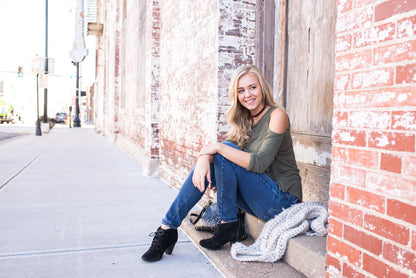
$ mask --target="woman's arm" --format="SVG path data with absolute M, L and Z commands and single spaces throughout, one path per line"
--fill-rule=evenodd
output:
M 250 153 L 245 152 L 220 143 L 215 143 L 207 146 L 202 149 L 198 157 L 197 162 L 195 166 L 194 173 L 192 179 L 194 186 L 198 188 L 202 193 L 205 189 L 205 179 L 207 179 L 208 183 L 211 184 L 210 162 L 212 162 L 213 156 L 215 153 L 219 153 L 226 158 L 243 167 L 248 167 L 250 160 Z
M 205 147 L 201 150 L 200 155 L 212 155 L 218 153 L 234 163 L 246 169 L 249 167 L 250 162 L 251 158 L 251 154 L 247 152 L 233 148 L 224 144 L 219 143 L 215 143 Z M 274 132 L 281 134 L 285 132 L 289 125 L 288 117 L 285 111 L 281 109 L 277 108 L 272 111 L 269 124 L 269 129 Z
M 251 154 L 247 152 L 245 152 L 221 143 L 215 143 L 207 146 L 202 149 L 200 153 L 200 156 L 205 155 L 212 155 L 216 153 L 218 153 L 234 163 L 244 168 L 247 168 L 250 162 L 250 158 Z

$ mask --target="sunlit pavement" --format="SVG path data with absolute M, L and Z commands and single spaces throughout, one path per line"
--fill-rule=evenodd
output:
M 160 262 L 152 263 L 143 262 L 140 258 L 150 245 L 151 239 L 148 234 L 156 229 L 164 212 L 176 194 L 176 190 L 172 189 L 158 178 L 148 178 L 143 176 L 141 167 L 137 162 L 89 126 L 78 128 L 70 128 L 66 125 L 57 125 L 48 133 L 41 136 L 35 136 L 35 126 L 17 126 L 0 126 L 0 133 L 18 133 L 23 135 L 0 141 L 0 277 L 221 277 L 221 275 L 207 259 L 181 231 L 172 256 L 165 255 Z

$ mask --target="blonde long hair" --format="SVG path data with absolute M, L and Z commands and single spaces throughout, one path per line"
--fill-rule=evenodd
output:
M 249 110 L 241 105 L 238 99 L 237 85 L 240 78 L 247 73 L 253 73 L 257 78 L 262 91 L 263 101 L 264 104 L 272 107 L 278 107 L 273 98 L 272 90 L 260 71 L 255 65 L 245 65 L 238 68 L 234 74 L 233 78 L 231 80 L 229 88 L 229 97 L 231 105 L 230 109 L 226 113 L 227 118 L 230 125 L 230 129 L 227 135 L 234 141 L 237 143 L 238 147 L 243 148 L 250 140 L 253 121 Z

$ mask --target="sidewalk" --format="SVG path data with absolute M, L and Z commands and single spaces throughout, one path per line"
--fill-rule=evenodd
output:
M 161 218 L 175 196 L 177 192 L 157 178 L 147 178 L 142 175 L 142 169 L 137 162 L 92 129 L 86 127 L 70 129 L 66 127 L 54 127 L 49 133 L 42 136 L 25 135 L 6 140 L 0 142 L 0 277 L 155 277 L 223 277 L 181 230 L 173 255 L 164 257 L 160 262 L 152 263 L 143 262 L 140 257 L 149 248 L 152 238 L 147 235 L 159 226 Z

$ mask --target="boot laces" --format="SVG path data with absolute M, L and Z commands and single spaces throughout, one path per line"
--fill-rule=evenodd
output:
M 149 236 L 154 238 L 153 239 L 151 246 L 155 247 L 155 248 L 163 250 L 162 249 L 162 245 L 163 239 L 162 235 L 163 236 L 165 231 L 161 229 L 155 232 L 151 232 L 149 235 Z

